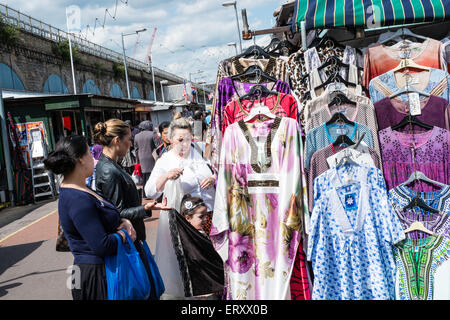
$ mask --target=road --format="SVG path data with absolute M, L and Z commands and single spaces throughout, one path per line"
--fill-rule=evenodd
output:
M 56 210 L 58 201 L 52 201 L 28 213 L 19 219 L 8 224 L 0 229 L 0 300 L 72 300 L 71 292 L 67 287 L 66 283 L 70 276 L 66 269 L 73 264 L 73 255 L 69 252 L 55 252 L 55 247 L 57 232 L 58 215 Z M 146 226 L 147 242 L 153 253 L 155 249 L 159 211 L 154 211 L 152 217 L 144 220 Z

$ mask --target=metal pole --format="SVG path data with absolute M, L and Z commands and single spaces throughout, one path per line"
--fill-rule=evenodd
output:
M 206 109 L 206 101 L 205 88 L 204 84 L 202 84 L 203 90 L 204 101 L 205 107 Z
M 3 149 L 7 176 L 8 189 L 10 197 L 11 205 L 13 206 L 15 205 L 14 196 L 14 188 L 11 163 L 11 158 L 9 146 L 9 136 L 7 128 L 6 115 L 3 102 L 2 89 L 0 85 L 0 116 L 2 136 Z
M 124 67 L 125 71 L 126 80 L 127 94 L 129 100 L 130 98 L 130 93 L 129 84 L 127 68 L 126 58 L 125 51 L 124 41 L 124 37 L 123 33 L 121 34 L 122 38 L 123 56 Z
M 160 83 L 161 89 L 162 98 L 162 102 L 165 103 L 164 93 L 163 89 L 163 85 L 161 81 Z
M 235 2 L 234 4 L 235 12 L 237 25 L 238 33 L 239 42 L 240 46 L 240 52 L 242 52 L 242 48 L 241 35 L 239 24 L 237 9 L 237 6 Z
M 154 75 L 153 60 L 151 55 L 150 55 L 151 71 L 152 75 L 152 79 L 154 95 L 154 102 L 158 101 L 157 100 L 156 97 L 156 93 L 155 80 Z
M 75 74 L 74 70 L 73 57 L 72 49 L 71 36 L 69 28 L 69 24 L 67 16 L 67 11 L 66 14 L 66 20 L 67 30 L 69 45 L 70 58 L 71 62 L 71 67 L 73 83 L 73 91 L 75 95 L 77 94 L 76 85 Z
M 306 27 L 306 23 L 305 21 L 301 21 L 301 30 L 302 46 L 303 50 L 307 50 L 307 42 Z

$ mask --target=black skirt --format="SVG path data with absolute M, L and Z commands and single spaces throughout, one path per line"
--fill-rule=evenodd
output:
M 74 266 L 73 270 L 72 287 L 72 294 L 73 300 L 107 300 L 107 288 L 105 267 L 104 264 L 78 264 Z

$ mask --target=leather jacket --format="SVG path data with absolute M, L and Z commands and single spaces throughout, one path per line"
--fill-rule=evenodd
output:
M 133 226 L 136 231 L 137 239 L 143 241 L 146 239 L 144 219 L 151 216 L 151 211 L 147 212 L 142 204 L 142 200 L 136 187 L 130 175 L 125 171 L 113 160 L 104 154 L 102 154 L 96 166 L 96 191 L 107 200 L 117 207 L 121 217 L 130 220 Z

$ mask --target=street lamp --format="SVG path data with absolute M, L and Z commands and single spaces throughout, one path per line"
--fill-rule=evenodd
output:
M 204 103 L 206 108 L 206 99 L 205 90 L 205 86 L 203 86 L 207 83 L 205 81 L 202 81 L 198 83 L 202 85 L 203 94 L 204 98 Z
M 163 103 L 165 103 L 165 99 L 164 95 L 163 86 L 164 85 L 168 84 L 168 80 L 162 80 L 160 81 L 161 89 L 162 99 Z
M 145 29 L 138 30 L 132 33 L 127 34 L 121 33 L 122 39 L 123 57 L 125 72 L 126 79 L 126 83 L 128 99 L 130 99 L 130 95 L 129 84 L 127 68 L 126 57 L 125 52 L 124 37 L 127 36 L 137 34 L 141 32 L 145 32 L 147 29 L 143 28 Z
M 221 4 L 225 7 L 234 6 L 236 18 L 238 32 L 238 36 L 240 45 L 240 52 L 242 52 L 242 48 L 241 35 L 239 24 L 238 16 L 236 3 L 238 2 L 234 1 L 232 2 L 225 2 Z
M 196 71 L 198 72 L 189 73 L 189 81 L 192 82 L 192 80 L 191 75 L 195 74 L 199 74 L 204 72 L 201 70 Z
M 236 54 L 236 57 L 238 55 L 237 46 L 235 42 L 231 42 L 226 45 L 230 46 L 234 46 Z
M 197 70 L 199 71 L 193 73 L 189 73 L 189 80 L 192 87 L 192 80 L 191 76 L 194 74 L 199 74 L 205 72 L 201 70 Z M 198 96 L 197 98 L 197 103 L 198 101 Z

